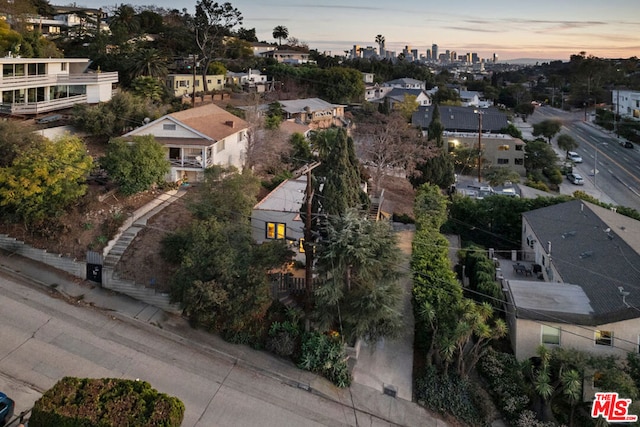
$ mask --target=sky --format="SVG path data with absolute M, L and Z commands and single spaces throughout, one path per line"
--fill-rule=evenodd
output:
M 584 51 L 589 55 L 606 58 L 626 58 L 640 55 L 640 0 L 487 0 L 481 1 L 459 0 L 440 1 L 426 0 L 404 0 L 398 1 L 362 0 L 231 0 L 231 4 L 241 12 L 244 19 L 242 27 L 255 29 L 259 40 L 273 42 L 273 27 L 280 25 L 287 27 L 290 36 L 308 44 L 310 48 L 341 55 L 355 45 L 376 47 L 375 38 L 379 33 L 386 39 L 386 49 L 400 53 L 406 45 L 422 54 L 435 43 L 442 54 L 447 50 L 456 51 L 458 55 L 475 52 L 482 58 L 491 58 L 494 53 L 502 60 L 529 58 L 569 60 L 570 55 Z M 123 0 L 112 3 L 104 0 L 74 0 L 77 6 L 111 9 L 122 3 L 138 6 L 151 5 L 194 12 L 196 0 Z M 55 0 L 49 0 L 52 5 L 69 5 Z

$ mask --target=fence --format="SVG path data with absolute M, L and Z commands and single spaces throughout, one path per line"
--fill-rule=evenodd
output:
M 272 282 L 272 295 L 275 300 L 286 295 L 303 295 L 306 291 L 306 282 L 305 278 L 299 277 L 294 277 L 289 274 L 278 273 L 271 276 Z M 318 281 L 313 279 L 312 291 L 318 287 Z

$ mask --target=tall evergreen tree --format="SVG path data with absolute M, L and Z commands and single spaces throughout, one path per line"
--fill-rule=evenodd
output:
M 443 138 L 444 126 L 440 120 L 440 116 L 439 109 L 437 104 L 435 104 L 432 116 L 432 119 L 428 127 L 428 139 L 431 141 L 435 141 L 437 147 L 442 147 L 443 143 Z

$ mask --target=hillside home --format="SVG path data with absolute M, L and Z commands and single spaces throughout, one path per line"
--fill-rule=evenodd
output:
M 340 126 L 345 126 L 344 113 L 344 106 L 330 103 L 318 98 L 305 98 L 307 99 L 287 100 L 277 101 L 282 105 L 282 109 L 285 111 L 287 120 L 292 120 L 298 123 L 307 124 L 314 129 L 319 128 L 327 128 L 333 125 Z
M 169 114 L 147 124 L 124 135 L 123 138 L 129 138 L 133 136 L 153 135 L 157 141 L 165 147 L 166 156 L 171 165 L 171 170 L 166 178 L 167 182 L 197 182 L 203 180 L 205 169 L 214 165 L 233 166 L 239 169 L 243 168 L 247 144 L 248 123 L 214 104 L 208 104 L 201 106 Z
M 251 222 L 253 237 L 256 242 L 261 243 L 271 240 L 287 240 L 296 254 L 294 258 L 300 261 L 304 261 L 304 253 L 302 246 L 304 235 L 304 222 L 301 217 L 300 212 L 306 193 L 306 174 L 297 178 L 284 181 L 263 199 L 254 206 L 251 217 Z
M 2 93 L 2 104 L 0 104 L 0 113 L 10 115 L 35 115 L 52 111 L 70 108 L 77 104 L 92 104 L 111 100 L 114 86 L 118 81 L 118 72 L 103 72 L 88 70 L 90 60 L 86 58 L 24 58 L 8 56 L 0 59 L 2 74 L 0 78 L 0 89 Z
M 640 279 L 640 222 L 615 212 L 581 200 L 575 200 L 523 213 L 522 225 L 522 248 L 524 259 L 537 267 L 538 281 L 507 281 L 505 288 L 511 339 L 516 356 L 521 360 L 534 356 L 537 345 L 559 346 L 587 351 L 595 354 L 625 356 L 627 352 L 639 353 L 640 347 Z
M 417 102 L 419 106 L 430 106 L 432 103 L 430 97 L 425 90 L 421 89 L 392 88 L 389 92 L 385 93 L 383 97 L 377 102 L 383 102 L 387 101 L 392 107 L 399 103 L 403 103 L 407 96 L 411 96 L 415 97 L 415 101 Z
M 187 95 L 190 96 L 194 93 L 194 74 L 168 74 L 165 81 L 167 88 L 173 92 L 174 96 L 179 97 Z M 218 90 L 222 90 L 225 86 L 224 75 L 206 75 L 207 87 L 209 91 Z M 195 93 L 204 91 L 203 76 L 196 74 L 195 77 Z
M 402 79 L 397 79 L 389 81 L 383 83 L 382 86 L 394 88 L 413 89 L 421 89 L 426 90 L 426 83 L 420 80 L 409 78 L 400 78 Z
M 519 139 L 506 134 L 482 134 L 480 139 L 477 132 L 454 132 L 444 131 L 443 136 L 444 145 L 449 148 L 447 149 L 451 152 L 460 147 L 474 148 L 477 149 L 480 142 L 482 150 L 483 164 L 487 166 L 508 167 L 522 176 L 526 176 L 526 170 L 524 165 L 525 153 L 525 143 Z
M 478 132 L 479 124 L 479 113 L 482 114 L 482 133 L 500 133 L 500 130 L 508 126 L 508 120 L 506 114 L 495 108 L 477 109 L 470 107 L 446 106 L 439 106 L 440 119 L 446 131 L 459 132 Z M 419 127 L 425 132 L 431 122 L 434 107 L 429 106 L 425 107 L 420 107 L 412 116 L 412 125 Z
M 282 63 L 290 64 L 292 65 L 303 64 L 311 62 L 309 58 L 309 53 L 295 50 L 277 49 L 260 53 L 260 56 L 264 58 L 271 58 L 276 60 L 277 62 Z

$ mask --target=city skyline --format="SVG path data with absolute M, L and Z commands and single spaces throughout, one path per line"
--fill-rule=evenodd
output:
M 259 40 L 273 43 L 272 29 L 280 24 L 288 28 L 289 35 L 319 51 L 341 56 L 354 45 L 376 47 L 375 38 L 378 33 L 385 37 L 387 50 L 399 53 L 406 45 L 424 55 L 433 43 L 438 44 L 441 52 L 446 50 L 455 51 L 460 55 L 477 51 L 480 58 L 491 58 L 494 53 L 502 60 L 529 58 L 569 60 L 570 55 L 584 51 L 589 55 L 607 58 L 626 58 L 640 55 L 640 39 L 636 36 L 640 29 L 640 6 L 635 0 L 614 0 L 604 3 L 599 0 L 587 0 L 562 2 L 547 0 L 517 4 L 512 1 L 499 0 L 471 3 L 459 0 L 435 4 L 412 0 L 406 0 L 398 5 L 380 0 L 348 1 L 327 0 L 321 4 L 303 0 L 293 3 L 277 1 L 234 0 L 229 2 L 240 11 L 244 19 L 242 27 L 255 29 Z M 181 10 L 185 7 L 190 14 L 195 10 L 195 0 L 154 0 L 154 4 L 160 7 Z M 110 6 L 103 0 L 77 0 L 77 6 L 114 9 L 119 3 Z M 151 4 L 145 0 L 126 2 L 136 7 Z

